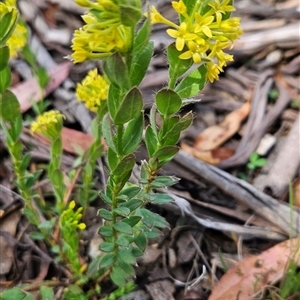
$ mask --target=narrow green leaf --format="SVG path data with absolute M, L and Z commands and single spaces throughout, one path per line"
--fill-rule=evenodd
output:
M 140 144 L 141 143 L 143 131 L 144 123 L 143 113 L 141 112 L 139 116 L 129 121 L 124 131 L 122 138 L 123 153 L 124 155 L 129 154 L 134 152 Z
M 125 263 L 125 262 L 120 259 L 119 258 L 116 264 L 119 268 L 120 268 L 129 276 L 133 276 L 135 275 L 135 271 L 132 265 L 130 264 Z
M 107 155 L 107 157 L 108 165 L 111 171 L 115 169 L 120 161 L 120 160 L 118 156 L 112 149 L 113 148 L 108 148 Z
M 169 186 L 171 186 L 179 182 L 180 179 L 174 176 L 165 176 L 159 175 L 161 176 L 157 176 L 155 180 L 154 179 L 153 183 L 159 183 L 166 187 Z
M 103 208 L 102 208 L 98 210 L 98 214 L 104 219 L 110 221 L 114 220 L 113 219 L 112 213 L 109 211 Z
M 116 125 L 120 125 L 124 124 L 133 119 L 138 117 L 140 114 L 143 107 L 143 100 L 142 95 L 138 88 L 134 87 L 127 93 L 122 101 L 114 118 L 114 122 Z
M 177 146 L 166 146 L 161 148 L 152 155 L 158 158 L 160 162 L 165 162 L 169 161 L 178 153 L 179 149 Z
M 120 194 L 121 195 L 125 195 L 127 198 L 129 200 L 136 196 L 137 195 L 138 195 L 141 190 L 141 188 L 137 186 L 132 186 L 122 190 Z
M 155 152 L 156 152 L 158 145 L 157 137 L 155 135 L 153 131 L 151 126 L 149 126 L 146 128 L 145 135 L 145 141 L 146 147 L 150 158 L 151 157 L 152 157 Z
M 49 176 L 53 185 L 56 187 L 61 187 L 63 184 L 63 174 L 61 170 L 60 169 L 56 169 L 51 175 L 49 173 Z
M 154 45 L 153 42 L 149 42 L 147 46 L 139 52 L 136 53 L 133 57 L 130 68 L 130 79 L 132 86 L 137 86 L 140 84 L 144 77 L 148 69 L 148 67 L 152 57 L 154 49 Z
M 17 117 L 21 114 L 21 110 L 20 105 L 17 98 L 16 97 L 11 91 L 7 90 L 1 95 L 0 96 L 0 118 L 1 118 L 6 121 L 13 122 L 14 122 Z M 3 74 L 0 74 L 0 79 L 2 75 Z
M 160 230 L 154 227 L 153 228 L 149 228 L 146 226 L 141 226 L 141 228 L 145 234 L 147 238 L 147 239 L 151 239 L 156 238 L 162 234 Z
M 164 228 L 169 227 L 169 225 L 167 221 L 161 216 L 159 214 L 153 213 L 154 215 L 154 225 L 155 227 Z
M 110 82 L 118 86 L 122 89 L 127 90 L 130 88 L 129 75 L 127 67 L 123 59 L 119 53 L 120 52 L 115 52 L 114 54 L 105 59 L 103 66 L 104 71 L 108 78 Z
M 107 102 L 108 109 L 111 116 L 114 118 L 117 112 L 122 101 L 123 95 L 122 95 L 120 87 L 118 85 L 111 83 L 109 87 L 108 97 Z
M 198 94 L 203 88 L 206 83 L 206 74 L 207 70 L 204 64 L 192 72 L 186 77 L 176 86 L 175 90 L 181 98 L 189 98 L 194 96 Z
M 99 266 L 101 268 L 106 268 L 112 265 L 116 260 L 116 258 L 114 254 L 112 253 L 108 253 L 104 255 L 101 260 Z
M 44 240 L 45 237 L 44 236 L 41 232 L 33 231 L 32 230 L 29 234 L 30 237 L 34 240 Z
M 3 45 L 5 46 L 0 47 L 0 72 L 5 68 L 8 66 L 9 56 L 9 47 L 7 45 Z
M 182 103 L 182 101 L 179 95 L 174 91 L 170 89 L 161 89 L 156 95 L 156 103 L 158 111 L 163 115 L 168 116 L 172 115 L 176 113 L 180 110 Z
M 117 151 L 114 142 L 114 138 L 113 138 L 115 134 L 113 131 L 113 127 L 112 122 L 110 118 L 109 114 L 106 114 L 103 119 L 102 124 L 102 130 L 103 136 L 105 140 L 109 147 L 110 148 L 116 153 Z
M 132 227 L 128 224 L 122 221 L 115 223 L 113 226 L 115 230 L 121 233 L 127 234 L 128 235 L 132 235 Z
M 112 201 L 107 195 L 100 191 L 99 194 L 99 195 L 102 199 L 103 201 L 110 205 L 112 204 Z
M 150 39 L 151 29 L 151 21 L 150 23 L 151 18 L 146 18 L 142 26 L 136 35 L 136 36 L 133 43 L 133 55 L 143 50 L 146 45 L 148 45 L 149 37 Z
M 129 154 L 123 158 L 118 164 L 114 170 L 112 171 L 113 175 L 118 176 L 122 176 L 123 174 L 127 174 L 128 172 L 132 170 L 135 164 L 135 157 L 133 154 Z

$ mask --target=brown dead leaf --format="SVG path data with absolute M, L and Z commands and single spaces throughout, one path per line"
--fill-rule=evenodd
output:
M 243 120 L 249 115 L 251 105 L 249 101 L 243 105 L 243 106 L 227 115 L 223 122 L 218 125 L 215 125 L 208 128 L 201 132 L 196 139 L 194 146 L 196 148 L 200 151 L 207 151 L 212 150 L 217 148 L 235 134 L 239 129 Z
M 79 152 L 83 152 L 87 150 L 92 144 L 94 139 L 92 135 L 91 134 L 83 133 L 83 132 L 68 128 L 64 127 L 63 127 L 61 135 L 62 135 L 62 140 L 63 150 L 72 154 L 79 154 Z M 47 145 L 51 144 L 50 143 L 48 139 L 40 133 L 35 133 L 34 135 L 38 140 Z
M 285 241 L 261 253 L 260 255 L 247 257 L 239 262 L 224 275 L 213 290 L 208 300 L 230 300 L 234 299 L 245 300 L 250 300 L 257 293 L 261 291 L 267 285 L 273 284 L 282 278 L 285 274 L 287 265 L 292 258 L 299 267 L 300 265 L 300 238 L 293 238 L 295 239 Z
M 50 70 L 49 70 L 48 74 L 50 77 L 50 81 L 46 88 L 44 93 L 40 88 L 35 78 L 32 78 L 17 85 L 10 89 L 15 94 L 19 101 L 21 106 L 21 111 L 24 112 L 31 108 L 32 104 L 40 101 L 46 96 L 57 88 L 68 76 L 70 69 L 73 64 L 70 62 L 66 62 L 56 66 Z
M 202 151 L 194 147 L 192 147 L 184 143 L 181 143 L 181 149 L 190 155 L 195 157 L 210 164 L 216 165 L 220 163 L 222 160 L 227 159 L 233 155 L 235 150 L 227 148 L 224 147 L 211 150 L 207 151 Z

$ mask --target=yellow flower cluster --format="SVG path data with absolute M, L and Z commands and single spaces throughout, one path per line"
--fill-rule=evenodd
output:
M 26 45 L 27 41 L 27 29 L 25 25 L 22 21 L 19 20 L 16 25 L 12 34 L 8 40 L 7 41 L 7 45 L 9 46 L 10 52 L 10 56 L 11 58 L 16 57 L 19 51 Z M 5 4 L 1 4 L 6 6 L 11 10 L 16 10 L 17 13 L 18 11 L 16 7 L 16 0 L 5 0 Z
M 77 84 L 76 90 L 76 94 L 77 98 L 80 102 L 84 102 L 86 107 L 90 110 L 96 112 L 101 104 L 101 101 L 107 100 L 109 84 L 105 78 L 98 74 L 97 69 L 92 69 L 87 75 L 82 82 Z
M 73 52 L 70 58 L 76 63 L 82 62 L 89 59 L 101 59 L 110 56 L 113 52 L 117 51 L 122 53 L 127 51 L 131 42 L 131 28 L 122 25 L 120 17 L 120 6 L 114 3 L 116 1 L 108 0 L 98 0 L 94 2 L 91 0 L 76 0 L 76 3 L 81 6 L 86 7 L 90 9 L 88 13 L 82 16 L 85 23 L 85 25 L 74 32 L 74 37 L 72 41 L 72 48 Z
M 71 231 L 71 228 L 77 228 L 81 230 L 83 230 L 86 228 L 86 224 L 84 223 L 79 223 L 82 217 L 82 213 L 83 209 L 82 207 L 78 208 L 75 212 L 74 209 L 76 204 L 74 200 L 72 200 L 69 205 L 68 209 L 63 211 L 63 213 L 61 219 L 61 225 L 66 228 L 69 228 Z
M 238 38 L 242 33 L 240 26 L 240 18 L 234 17 L 229 19 L 227 15 L 236 9 L 230 4 L 232 0 L 206 0 L 208 1 L 199 0 L 195 1 L 194 6 L 192 11 L 188 13 L 188 9 L 183 0 L 171 2 L 173 9 L 179 14 L 180 20 L 180 24 L 178 25 L 163 17 L 153 5 L 150 16 L 152 23 L 162 23 L 167 25 L 172 28 L 167 29 L 167 34 L 176 39 L 175 44 L 177 50 L 181 52 L 179 58 L 185 60 L 192 58 L 194 63 L 198 64 L 205 63 L 207 68 L 207 79 L 211 82 L 219 78 L 219 73 L 223 71 L 223 67 L 226 66 L 227 62 L 233 60 L 232 55 L 226 54 L 223 50 L 228 47 L 232 46 L 234 40 Z
M 48 138 L 49 137 L 51 138 L 57 136 L 57 134 L 60 134 L 60 131 L 62 127 L 63 119 L 65 119 L 65 116 L 58 111 L 54 110 L 53 110 L 46 112 L 41 115 L 38 116 L 36 120 L 31 123 L 31 129 L 30 129 L 32 134 L 36 133 L 41 133 L 46 134 Z

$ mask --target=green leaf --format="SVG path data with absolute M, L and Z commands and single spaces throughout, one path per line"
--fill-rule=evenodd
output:
M 130 214 L 130 209 L 126 207 L 121 207 L 121 206 L 119 207 L 114 209 L 114 210 L 112 211 L 118 215 L 126 217 Z
M 123 97 L 122 92 L 119 86 L 115 84 L 111 83 L 109 87 L 108 97 L 107 102 L 109 113 L 111 114 L 112 118 L 114 118 L 121 103 Z
M 120 247 L 117 254 L 118 258 L 119 258 L 124 262 L 128 264 L 133 264 L 135 263 L 135 259 L 130 250 L 130 248 L 126 248 Z
M 49 176 L 53 185 L 57 188 L 57 187 L 61 187 L 63 184 L 63 174 L 61 170 L 60 169 L 56 169 L 52 174 L 49 174 Z
M 29 234 L 30 237 L 34 240 L 44 240 L 45 237 L 44 236 L 41 232 L 33 231 L 32 230 Z
M 61 137 L 57 137 L 53 142 L 51 146 L 51 153 L 56 156 L 61 156 L 63 148 L 62 150 L 62 141 Z
M 127 5 L 121 5 L 123 4 L 119 5 L 120 11 L 120 16 L 121 22 L 124 26 L 133 27 L 135 26 L 142 16 L 141 10 L 142 9 Z
M 98 233 L 105 237 L 109 237 L 113 236 L 113 232 L 112 227 L 107 225 L 104 225 L 100 227 L 98 232 L 100 232 Z
M 114 54 L 105 59 L 103 66 L 104 71 L 108 78 L 110 82 L 114 84 L 122 89 L 126 90 L 130 89 L 130 85 L 128 69 L 119 52 L 115 52 Z
M 155 135 L 151 126 L 149 126 L 146 128 L 145 135 L 145 141 L 146 147 L 150 158 L 151 158 L 156 151 L 158 146 L 158 143 L 156 135 Z
M 115 133 L 113 131 L 113 127 L 112 122 L 110 118 L 109 114 L 106 114 L 103 119 L 102 124 L 102 133 L 105 140 L 108 146 L 115 152 L 117 152 L 114 142 L 114 137 Z
M 193 60 L 191 59 L 185 60 L 179 59 L 179 55 L 183 52 L 178 51 L 175 46 L 175 43 L 170 44 L 167 49 L 167 54 L 169 65 L 169 77 L 171 81 L 175 84 L 178 78 L 188 71 L 191 67 L 193 64 Z
M 110 205 L 112 204 L 112 201 L 107 195 L 100 191 L 99 194 L 99 195 L 104 202 Z
M 120 193 L 120 195 L 125 195 L 129 201 L 130 198 L 131 199 L 137 195 L 138 195 L 141 190 L 141 188 L 137 186 L 132 186 L 130 187 L 129 187 L 125 189 L 123 189 Z
M 134 152 L 140 144 L 141 143 L 143 131 L 144 123 L 143 113 L 141 112 L 139 116 L 129 121 L 125 129 L 122 138 L 123 155 L 129 154 Z
M 42 299 L 40 300 L 55 300 L 53 289 L 52 287 L 42 286 L 40 288 L 40 292 Z
M 101 260 L 99 264 L 99 267 L 102 268 L 106 268 L 112 265 L 116 260 L 116 258 L 114 254 L 112 253 L 108 253 L 104 255 Z
M 182 103 L 182 101 L 179 95 L 174 91 L 170 89 L 161 89 L 156 95 L 156 102 L 157 108 L 160 113 L 165 116 L 169 116 L 174 114 L 178 112 L 180 110 Z
M 169 161 L 178 153 L 179 149 L 177 146 L 164 146 L 154 153 L 153 156 L 154 156 L 158 158 L 160 162 L 164 162 L 165 163 Z
M 114 122 L 116 125 L 120 125 L 124 124 L 133 119 L 139 117 L 140 114 L 143 107 L 143 100 L 142 95 L 138 88 L 134 87 L 125 95 L 123 100 L 122 101 L 114 118 Z
M 128 173 L 128 172 L 132 170 L 135 164 L 135 157 L 133 154 L 129 154 L 123 158 L 118 164 L 114 170 L 112 171 L 113 175 L 117 176 L 121 176 Z
M 120 235 L 116 240 L 116 244 L 118 244 L 120 246 L 125 246 L 127 247 L 130 243 L 130 242 L 126 236 L 122 235 Z
M 107 155 L 107 157 L 108 165 L 111 171 L 115 169 L 117 166 L 119 162 L 120 161 L 118 155 L 111 149 L 113 148 L 108 148 Z
M 36 71 L 36 75 L 38 79 L 39 84 L 41 88 L 46 88 L 46 87 L 48 84 L 50 80 L 50 78 L 48 74 L 46 69 L 42 67 L 41 67 Z
M 115 245 L 113 243 L 109 242 L 103 242 L 99 245 L 99 249 L 102 251 L 106 252 L 110 252 L 114 251 Z
M 179 178 L 178 178 L 174 176 L 164 176 L 160 175 L 162 176 L 157 176 L 155 180 L 151 183 L 158 183 L 163 185 L 164 187 L 171 186 L 179 182 Z
M 153 213 L 147 209 L 143 208 L 142 208 L 138 210 L 138 214 L 142 217 L 141 221 L 149 228 L 152 228 L 154 224 L 155 218 Z
M 9 66 L 8 66 L 4 68 L 0 71 L 0 94 L 2 94 L 10 87 L 11 83 L 11 72 Z
M 110 273 L 110 277 L 111 279 L 116 285 L 121 287 L 125 285 L 126 284 L 126 280 L 125 280 L 127 276 L 126 277 L 126 273 L 120 268 L 115 266 L 112 268 L 112 272 Z
M 5 121 L 14 122 L 17 117 L 21 114 L 21 110 L 20 105 L 16 97 L 11 91 L 7 90 L 1 95 L 0 93 L 0 118 L 1 118 Z M 0 79 L 2 75 L 0 73 Z
M 147 46 L 143 49 L 135 54 L 133 57 L 130 68 L 130 79 L 132 86 L 137 86 L 140 84 L 144 77 L 148 69 L 148 67 L 152 57 L 154 49 L 154 45 L 153 42 L 149 42 Z
M 132 233 L 132 227 L 128 224 L 122 221 L 115 223 L 113 226 L 115 230 L 121 233 L 127 234 L 128 235 L 132 235 L 133 231 Z
M 98 214 L 104 219 L 110 221 L 114 220 L 113 219 L 112 213 L 109 211 L 103 208 L 102 208 L 98 210 Z
M 132 265 L 130 264 L 125 263 L 125 262 L 120 259 L 119 258 L 116 264 L 116 265 L 124 271 L 127 275 L 128 276 L 133 276 L 135 275 L 135 271 Z
M 21 289 L 14 287 L 16 288 L 9 289 L 3 292 L 1 296 L 1 299 L 4 300 L 22 300 L 27 295 Z
M 156 238 L 162 234 L 160 230 L 154 227 L 152 228 L 151 229 L 146 226 L 141 226 L 141 228 L 144 232 L 147 238 L 147 239 L 151 239 Z
M 9 57 L 10 55 L 9 47 L 7 45 L 3 45 L 5 46 L 0 47 L 0 72 L 5 68 L 8 66 Z
M 153 213 L 154 215 L 154 225 L 155 227 L 164 228 L 169 227 L 169 225 L 167 221 L 161 216 L 159 214 Z
M 143 251 L 145 251 L 145 250 L 147 246 L 147 238 L 144 232 L 142 230 L 141 233 L 135 238 L 134 242 L 137 246 L 138 247 Z
M 174 201 L 172 197 L 166 194 L 155 194 L 154 196 L 154 200 L 151 202 L 154 204 L 164 204 L 169 203 Z
M 131 227 L 135 226 L 141 219 L 141 217 L 139 216 L 130 216 L 130 217 L 123 220 L 122 222 L 126 223 L 127 224 Z
M 130 200 L 129 200 L 125 202 L 120 204 L 120 207 L 128 208 L 130 212 L 134 211 L 136 209 L 141 206 L 143 202 L 141 200 L 137 199 L 132 199 Z
M 192 72 L 186 77 L 176 86 L 175 90 L 181 98 L 189 98 L 194 96 L 198 94 L 203 88 L 206 83 L 206 74 L 207 70 L 204 64 Z
M 150 23 L 151 18 L 146 18 L 142 26 L 136 35 L 136 36 L 133 43 L 133 51 L 132 49 L 133 55 L 143 50 L 145 46 L 149 44 L 148 43 L 151 33 L 151 21 Z
M 135 247 L 133 248 L 132 249 L 132 253 L 134 257 L 140 257 L 144 255 L 144 252 L 140 249 Z

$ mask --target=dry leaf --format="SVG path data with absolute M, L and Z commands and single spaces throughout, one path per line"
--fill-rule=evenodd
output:
M 223 122 L 218 125 L 212 126 L 206 129 L 197 137 L 195 142 L 194 147 L 201 151 L 207 151 L 212 150 L 217 148 L 235 134 L 239 129 L 243 120 L 247 117 L 250 111 L 250 106 L 251 108 L 250 102 L 246 102 L 243 106 L 227 115 Z
M 181 149 L 186 152 L 186 153 L 210 164 L 216 165 L 220 163 L 223 160 L 227 159 L 233 155 L 235 150 L 227 148 L 223 147 L 208 151 L 202 151 L 196 148 L 190 146 L 184 143 L 181 143 Z
M 68 77 L 70 69 L 73 64 L 70 62 L 66 62 L 56 66 L 47 72 L 50 77 L 50 80 L 44 92 L 40 88 L 35 78 L 32 78 L 17 85 L 10 89 L 16 96 L 20 103 L 21 111 L 24 112 L 31 108 L 32 104 L 40 101 L 46 96 L 53 91 Z
M 266 286 L 274 283 L 281 279 L 284 276 L 288 262 L 293 259 L 298 266 L 300 266 L 300 238 L 293 238 L 295 239 L 285 241 L 261 253 L 260 255 L 247 257 L 238 263 L 225 274 L 213 290 L 208 300 L 233 300 L 231 299 L 248 300 L 253 299 L 252 297 L 259 292 Z

